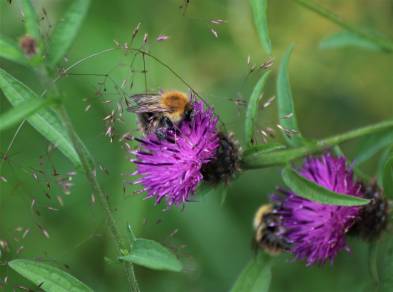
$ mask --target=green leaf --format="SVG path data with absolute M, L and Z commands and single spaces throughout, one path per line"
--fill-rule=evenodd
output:
M 268 1 L 266 0 L 250 0 L 251 10 L 252 10 L 254 22 L 259 36 L 260 41 L 262 46 L 269 55 L 273 54 L 272 53 L 272 47 L 268 29 L 267 11 Z
M 26 30 L 26 34 L 32 37 L 33 37 L 40 45 L 42 41 L 41 38 L 40 27 L 39 18 L 32 4 L 31 0 L 22 0 L 22 7 L 25 18 L 24 19 L 25 26 Z
M 384 165 L 382 177 L 382 185 L 384 190 L 384 194 L 388 197 L 393 198 L 393 147 L 387 157 L 387 159 Z
M 45 291 L 52 292 L 74 292 L 93 291 L 93 290 L 77 279 L 71 275 L 57 268 L 44 263 L 42 263 L 30 260 L 17 259 L 10 262 L 8 264 L 11 268 L 20 274 L 27 279 L 31 281 Z
M 63 126 L 56 113 L 49 108 L 47 109 L 42 109 L 37 113 L 28 118 L 29 123 L 48 140 L 59 148 L 59 150 L 77 166 L 80 166 L 80 160 L 71 142 L 66 130 Z M 7 98 L 14 107 L 19 105 L 26 101 L 40 98 L 36 93 L 2 69 L 0 69 L 0 87 Z
M 289 136 L 285 134 L 283 135 L 290 146 L 302 146 L 305 142 L 299 131 L 297 122 L 292 94 L 288 76 L 288 65 L 290 56 L 294 47 L 292 44 L 287 50 L 282 59 L 279 68 L 277 80 L 277 89 L 278 109 L 278 113 L 280 121 L 280 125 L 286 129 L 290 131 L 295 131 Z
M 40 109 L 45 106 L 50 104 L 54 100 L 48 99 L 30 99 L 32 100 L 27 100 L 21 103 L 17 106 L 4 113 L 0 115 L 0 131 L 8 128 L 27 118 Z
M 250 147 L 253 143 L 253 139 L 255 127 L 255 123 L 256 117 L 258 110 L 260 101 L 262 97 L 262 92 L 267 79 L 269 75 L 270 71 L 265 71 L 259 80 L 254 88 L 252 93 L 249 99 L 246 113 L 245 126 L 245 141 Z
M 361 36 L 352 33 L 348 31 L 341 31 L 325 38 L 321 41 L 319 45 L 321 49 L 332 49 L 349 47 L 353 47 L 365 49 L 373 51 L 381 51 L 380 47 L 370 40 Z
M 233 287 L 232 286 L 231 292 L 265 292 L 269 291 L 270 284 L 272 275 L 271 268 L 271 259 L 265 254 L 260 252 L 255 258 L 250 261 L 241 273 Z
M 295 193 L 299 196 L 307 199 L 325 204 L 331 205 L 348 206 L 355 206 L 368 204 L 369 200 L 353 196 L 346 194 L 337 193 L 329 190 L 313 182 L 308 180 L 299 174 L 294 170 L 288 166 L 283 169 L 282 174 L 283 180 L 286 185 Z
M 151 269 L 160 270 L 165 270 L 179 272 L 182 270 L 182 264 L 172 252 L 165 247 L 158 243 L 152 240 L 142 239 L 137 239 L 132 243 L 132 247 L 129 255 L 119 257 L 119 259 L 125 261 L 129 261 L 135 264 L 143 266 Z
M 363 139 L 359 146 L 356 156 L 354 160 L 355 165 L 359 165 L 369 159 L 382 149 L 390 145 L 393 145 L 393 130 L 389 129 L 389 130 L 384 131 L 373 134 Z
M 286 149 L 286 146 L 282 144 L 273 142 L 270 143 L 254 145 L 245 150 L 243 154 L 244 156 L 251 155 L 254 153 L 258 152 L 261 153 L 273 152 L 273 151 Z
M 57 23 L 55 28 L 51 36 L 48 48 L 48 63 L 51 68 L 55 67 L 61 60 L 63 58 L 70 47 L 77 34 L 83 20 L 88 10 L 90 0 L 74 0 L 68 9 L 65 13 L 62 19 Z
M 393 41 L 390 39 L 384 37 L 379 34 L 366 31 L 360 29 L 356 26 L 348 23 L 343 20 L 343 18 L 337 15 L 331 11 L 321 6 L 317 3 L 313 1 L 307 0 L 295 0 L 295 2 L 304 7 L 310 10 L 331 21 L 347 31 L 348 31 L 362 38 L 367 39 L 371 42 L 380 47 L 383 51 L 388 52 L 393 52 Z
M 11 61 L 24 65 L 28 65 L 29 61 L 24 54 L 20 49 L 17 43 L 12 41 L 7 38 L 1 35 L 0 40 L 0 57 L 4 58 Z

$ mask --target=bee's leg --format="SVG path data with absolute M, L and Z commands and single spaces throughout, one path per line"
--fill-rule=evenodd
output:
M 162 127 L 160 127 L 156 129 L 155 132 L 155 133 L 157 137 L 160 141 L 166 139 L 166 135 L 167 129 Z
M 172 122 L 169 118 L 164 116 L 161 120 L 160 123 L 161 127 L 168 129 L 170 129 L 174 128 L 174 124 Z
M 190 110 L 186 110 L 184 114 L 184 119 L 188 121 L 191 121 L 192 120 L 194 116 L 194 112 L 193 109 L 188 109 Z

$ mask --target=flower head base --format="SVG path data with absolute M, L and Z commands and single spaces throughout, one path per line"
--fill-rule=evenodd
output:
M 220 183 L 228 184 L 235 176 L 240 169 L 240 152 L 241 150 L 238 142 L 235 138 L 233 133 L 228 134 L 221 132 L 218 133 L 219 141 L 219 145 L 216 150 L 215 157 L 208 163 L 203 165 L 202 170 L 203 177 L 204 181 L 212 185 L 216 185 Z
M 141 149 L 135 152 L 136 158 L 133 162 L 137 164 L 137 169 L 136 174 L 142 176 L 134 182 L 143 185 L 148 198 L 155 198 L 158 204 L 164 197 L 169 205 L 179 205 L 184 202 L 188 201 L 202 179 L 201 166 L 211 160 L 215 154 L 218 143 L 218 137 L 216 128 L 217 120 L 211 108 L 205 109 L 202 101 L 195 101 L 193 105 L 193 114 L 191 120 L 185 120 L 181 123 L 176 131 L 169 131 L 166 135 L 165 139 L 159 139 L 155 134 L 151 134 L 142 140 L 138 140 L 141 145 Z
M 290 191 L 282 191 L 285 195 L 285 199 L 281 198 L 282 204 L 279 211 L 282 216 L 283 224 L 286 230 L 285 237 L 291 244 L 291 252 L 299 259 L 305 260 L 308 266 L 317 263 L 324 263 L 329 260 L 332 261 L 339 252 L 344 249 L 349 250 L 344 237 L 354 223 L 359 213 L 360 208 L 358 207 L 327 205 L 305 199 Z M 301 169 L 301 175 L 310 180 L 328 189 L 339 193 L 357 196 L 361 196 L 361 186 L 354 181 L 352 171 L 347 167 L 345 158 L 341 157 L 334 157 L 330 154 L 325 154 L 319 158 L 315 157 L 308 158 Z
M 359 237 L 367 241 L 374 241 L 380 238 L 383 233 L 387 229 L 389 220 L 390 210 L 389 201 L 384 197 L 383 190 L 379 189 L 377 183 L 372 183 L 374 184 L 368 185 L 362 184 L 362 191 L 367 199 L 370 199 L 370 203 L 362 207 L 356 222 L 350 229 L 350 235 L 360 236 Z

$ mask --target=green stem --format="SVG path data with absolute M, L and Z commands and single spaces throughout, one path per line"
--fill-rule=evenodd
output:
M 62 102 L 61 95 L 58 88 L 55 83 L 57 79 L 53 80 L 53 81 L 49 79 L 49 69 L 44 66 L 37 70 L 42 78 L 40 78 L 41 82 L 46 82 L 45 87 L 53 89 L 55 98 L 58 102 L 58 106 L 56 108 L 60 118 L 66 129 L 74 147 L 81 161 L 82 168 L 87 179 L 93 190 L 93 193 L 97 196 L 107 218 L 110 231 L 115 241 L 119 256 L 123 256 L 125 252 L 129 250 L 129 245 L 122 237 L 120 232 L 117 227 L 116 222 L 109 204 L 109 202 L 98 181 L 95 174 L 97 168 L 93 158 L 76 132 L 65 108 Z M 130 291 L 139 292 L 139 287 L 135 275 L 133 265 L 131 262 L 122 261 L 122 264 L 126 273 L 128 282 L 130 287 Z M 71 68 L 80 63 L 76 63 L 68 68 Z M 105 50 L 99 53 L 111 51 L 109 50 Z
M 373 282 L 376 288 L 378 288 L 380 281 L 379 277 L 377 261 L 378 259 L 378 246 L 376 242 L 372 242 L 374 243 L 370 243 L 369 248 L 369 260 L 368 258 L 369 264 L 368 262 L 370 274 Z
M 83 143 L 75 131 L 70 119 L 65 109 L 64 105 L 59 105 L 58 112 L 66 129 L 67 130 L 74 147 L 80 159 L 86 177 L 93 190 L 94 194 L 98 196 L 99 200 L 107 218 L 110 231 L 116 243 L 119 254 L 122 257 L 124 251 L 129 249 L 126 242 L 122 237 L 118 229 L 107 198 L 100 186 L 95 175 L 95 170 L 96 170 L 93 159 Z M 128 262 L 122 262 L 124 266 L 130 286 L 130 291 L 139 291 L 138 284 L 135 275 L 132 263 Z
M 380 36 L 375 34 L 369 33 L 359 29 L 355 26 L 347 23 L 337 15 L 327 9 L 312 1 L 306 0 L 293 0 L 298 4 L 322 16 L 343 28 L 348 31 L 356 35 L 369 40 L 377 45 L 385 51 L 389 52 L 393 52 L 393 41 Z
M 245 155 L 242 159 L 242 169 L 255 169 L 279 165 L 285 164 L 295 159 L 314 153 L 319 152 L 334 146 L 350 140 L 364 136 L 393 127 L 393 120 L 388 120 L 372 125 L 350 131 L 331 137 L 320 140 L 314 143 L 311 143 L 305 146 L 285 150 L 269 151 L 264 150 L 252 152 L 248 155 Z

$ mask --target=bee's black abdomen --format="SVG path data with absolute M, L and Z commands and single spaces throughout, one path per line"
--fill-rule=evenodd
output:
M 358 221 L 353 225 L 349 234 L 358 236 L 367 241 L 372 241 L 378 239 L 383 232 L 387 228 L 389 217 L 389 204 L 388 200 L 384 197 L 383 193 L 376 185 L 364 187 L 364 192 L 367 198 L 371 200 L 370 203 L 366 205 L 361 209 Z
M 237 141 L 234 141 L 233 134 L 227 135 L 221 132 L 217 135 L 219 135 L 219 146 L 217 149 L 215 158 L 208 163 L 202 166 L 201 170 L 203 177 L 204 181 L 213 184 L 217 184 L 222 182 L 227 183 L 233 178 L 236 172 L 240 170 L 239 161 L 240 160 L 239 147 Z

